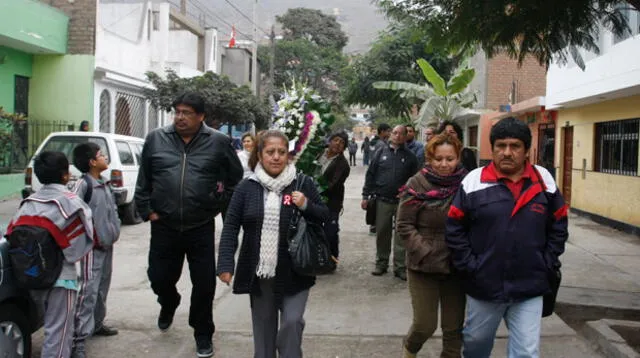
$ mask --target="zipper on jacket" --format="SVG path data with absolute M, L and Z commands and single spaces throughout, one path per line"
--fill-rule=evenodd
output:
M 181 179 L 180 186 L 180 209 L 179 207 L 180 213 L 180 229 L 181 233 L 183 231 L 184 219 L 183 215 L 184 209 L 183 203 L 184 191 L 184 183 L 186 167 L 186 159 L 187 155 L 186 151 L 183 152 L 182 163 Z

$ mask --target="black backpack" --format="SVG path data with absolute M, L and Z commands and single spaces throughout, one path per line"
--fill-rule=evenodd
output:
M 11 233 L 7 237 L 10 244 L 9 257 L 12 267 L 13 273 L 19 287 L 26 289 L 44 289 L 52 287 L 60 275 L 64 261 L 62 250 L 48 230 L 39 226 L 26 225 L 13 227 Z

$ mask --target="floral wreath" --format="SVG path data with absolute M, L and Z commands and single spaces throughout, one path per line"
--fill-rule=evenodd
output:
M 282 98 L 275 106 L 274 120 L 272 128 L 282 131 L 289 140 L 289 150 L 298 171 L 313 177 L 320 186 L 321 193 L 326 185 L 322 177 L 321 167 L 317 160 L 325 149 L 325 138 L 329 131 L 329 127 L 336 120 L 331 111 L 331 106 L 311 88 L 294 84 L 285 90 Z

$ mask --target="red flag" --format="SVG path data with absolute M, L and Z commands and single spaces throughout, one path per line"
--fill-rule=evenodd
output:
M 235 47 L 236 43 L 236 38 L 235 40 L 236 35 L 235 26 L 232 26 L 231 38 L 230 38 L 229 42 L 228 47 L 233 48 L 231 47 Z

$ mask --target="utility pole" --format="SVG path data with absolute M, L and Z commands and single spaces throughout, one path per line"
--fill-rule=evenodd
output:
M 252 86 L 253 94 L 257 96 L 259 95 L 258 90 L 258 69 L 257 52 L 258 46 L 257 27 L 256 23 L 257 23 L 257 0 L 253 4 L 253 40 L 252 63 Z
M 275 78 L 274 79 L 275 57 L 276 52 L 275 39 L 275 26 L 273 25 L 271 26 L 270 41 L 271 59 L 270 63 L 269 74 L 269 91 L 268 93 L 270 102 L 274 100 L 273 98 L 275 86 L 274 82 Z

